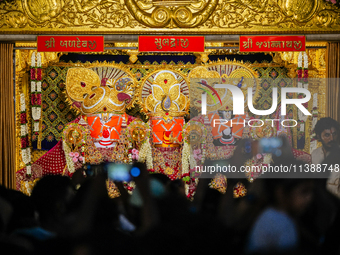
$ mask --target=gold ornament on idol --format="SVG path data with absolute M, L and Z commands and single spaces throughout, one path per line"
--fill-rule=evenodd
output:
M 184 77 L 179 73 L 175 71 L 171 70 L 161 70 L 154 72 L 147 76 L 141 88 L 142 90 L 141 96 L 144 104 L 144 111 L 151 116 L 175 117 L 184 116 L 187 112 L 189 105 L 189 94 L 188 83 L 185 77 Z M 182 92 L 185 90 L 187 93 Z
M 116 67 L 106 66 L 101 67 L 92 68 L 70 68 L 67 73 L 66 82 L 66 91 L 69 101 L 80 110 L 83 114 L 108 113 L 124 113 L 126 109 L 132 107 L 134 103 L 135 90 L 136 82 L 132 76 L 128 71 Z M 103 72 L 107 77 L 102 77 Z

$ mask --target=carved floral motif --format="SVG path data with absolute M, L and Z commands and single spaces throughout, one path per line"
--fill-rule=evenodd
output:
M 159 28 L 158 32 L 163 32 L 170 29 L 175 32 L 183 32 L 183 28 L 188 33 L 223 33 L 227 32 L 238 33 L 250 32 L 255 33 L 275 31 L 284 33 L 288 31 L 317 32 L 335 32 L 340 31 L 340 8 L 327 1 L 309 0 L 229 0 L 224 1 L 212 0 L 193 0 L 189 1 L 113 0 L 38 0 L 34 1 L 24 0 L 13 0 L 0 3 L 0 24 L 1 32 L 30 33 L 35 32 L 48 33 L 52 28 L 55 33 L 71 32 L 76 33 L 86 32 L 107 33 L 117 32 L 130 33 L 154 33 L 148 28 Z

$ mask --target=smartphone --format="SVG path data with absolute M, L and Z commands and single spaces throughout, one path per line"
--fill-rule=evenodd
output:
M 281 149 L 283 142 L 281 138 L 279 137 L 271 137 L 269 138 L 264 138 L 260 139 L 258 143 L 259 145 L 259 152 L 262 153 L 271 153 L 277 156 L 280 156 L 282 152 Z
M 136 164 L 133 165 L 127 164 L 126 164 L 106 163 L 106 167 L 108 175 L 108 178 L 114 181 L 125 182 L 123 181 L 128 182 L 132 180 L 132 177 L 138 177 L 140 174 L 140 169 L 138 165 Z
M 114 181 L 122 182 L 124 181 L 128 182 L 132 180 L 132 177 L 130 173 L 132 166 L 133 165 L 125 164 L 107 163 L 106 167 L 107 169 L 108 178 Z

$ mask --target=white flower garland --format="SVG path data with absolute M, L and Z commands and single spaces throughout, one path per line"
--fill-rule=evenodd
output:
M 313 95 L 313 107 L 312 116 L 313 114 L 312 123 L 312 130 L 314 129 L 317 122 L 317 118 L 318 120 L 317 116 L 318 112 L 317 108 L 318 104 L 318 95 L 319 94 L 315 93 Z
M 36 81 L 31 81 L 31 93 L 32 93 L 36 92 L 41 93 L 41 81 L 35 82 Z
M 302 55 L 303 55 L 301 51 L 298 56 L 298 67 L 302 67 Z
M 38 81 L 36 84 L 36 91 L 39 93 L 41 93 L 41 81 Z
M 21 93 L 20 96 L 20 110 L 21 112 L 25 112 L 26 110 L 25 96 L 24 93 Z
M 39 122 L 34 122 L 33 131 L 35 132 L 39 132 Z
M 39 51 L 37 54 L 37 62 L 36 66 L 39 67 L 43 66 L 42 65 L 41 58 L 41 54 Z
M 36 90 L 36 82 L 35 81 L 31 81 L 31 93 L 34 93 Z
M 300 78 L 302 79 L 300 80 L 298 80 L 298 88 L 301 88 L 308 89 L 308 83 L 303 84 L 302 81 L 303 70 L 305 69 L 308 69 L 308 56 L 306 52 L 300 52 L 298 58 L 298 69 L 301 69 L 302 74 Z M 301 120 L 305 122 L 307 121 L 308 116 L 304 115 L 301 111 L 302 110 L 298 109 L 298 116 L 299 120 Z M 300 129 L 298 130 L 304 132 L 305 128 L 305 126 L 304 124 L 300 124 Z M 303 64 L 302 62 L 303 59 Z M 303 69 L 302 68 L 303 66 Z
M 35 62 L 36 58 L 35 51 L 33 51 L 31 57 L 31 66 L 36 66 L 36 60 Z
M 21 135 L 22 137 L 28 135 L 28 129 L 27 124 L 23 124 L 25 125 L 21 125 L 20 129 L 21 127 Z
M 149 137 L 142 145 L 139 151 L 139 155 L 138 162 L 146 162 L 147 169 L 153 169 L 152 151 L 150 144 Z
M 26 166 L 27 165 L 31 162 L 31 151 L 29 147 L 28 148 L 22 149 L 22 159 Z
M 308 56 L 306 52 L 303 52 L 304 56 L 303 55 L 304 61 L 304 69 L 308 69 L 308 64 L 309 66 L 308 60 Z
M 189 169 L 192 164 L 192 153 L 190 146 L 188 142 L 184 142 L 184 144 L 182 150 L 182 175 L 190 172 Z M 185 183 L 185 194 L 188 195 L 189 193 L 189 185 Z
M 309 66 L 308 60 L 308 56 L 306 52 L 302 52 L 304 53 L 303 57 L 304 61 L 304 69 L 308 71 L 308 64 Z M 308 90 L 308 79 L 306 83 L 304 83 L 304 88 Z M 307 116 L 306 117 L 307 119 Z
M 318 108 L 317 110 L 318 104 L 318 95 L 319 94 L 315 93 L 313 95 L 313 104 L 312 117 L 312 129 L 313 131 L 318 120 Z M 310 153 L 312 153 L 317 147 L 317 141 L 316 139 L 312 139 L 312 141 L 310 143 Z
M 267 165 L 271 163 L 272 161 L 272 154 L 265 154 L 264 157 L 263 164 L 267 164 Z
M 34 127 L 35 126 L 36 126 L 35 124 L 37 124 L 38 128 L 37 130 L 33 130 L 38 132 L 39 130 L 39 124 L 38 120 L 39 121 L 41 117 L 41 107 L 32 107 L 32 116 L 33 120 L 38 121 L 34 123 Z
M 21 148 L 21 154 L 23 163 L 26 165 L 26 172 L 29 176 L 31 173 L 31 151 L 30 146 L 29 148 L 27 143 L 27 147 L 23 148 Z M 24 124 L 23 122 L 20 127 L 20 131 L 21 139 L 25 139 L 27 138 L 29 133 L 28 130 L 27 121 L 26 119 Z M 21 93 L 20 96 L 20 114 L 25 114 L 26 116 L 26 106 L 25 97 L 24 93 Z
M 38 133 L 40 130 L 40 122 L 39 122 L 41 118 L 41 101 L 39 106 L 34 105 L 34 107 L 32 104 L 32 117 L 34 121 L 33 126 L 33 132 Z M 36 95 L 40 97 L 40 102 L 41 100 L 41 81 L 32 80 L 31 83 L 31 96 Z M 39 52 L 35 55 L 35 52 L 32 53 L 31 62 L 31 68 L 41 68 L 41 53 Z M 37 61 L 35 61 L 35 57 L 37 58 Z

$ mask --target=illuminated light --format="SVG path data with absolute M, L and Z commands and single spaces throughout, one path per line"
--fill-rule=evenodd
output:
M 138 177 L 140 174 L 140 169 L 137 167 L 133 167 L 130 172 L 133 177 Z

